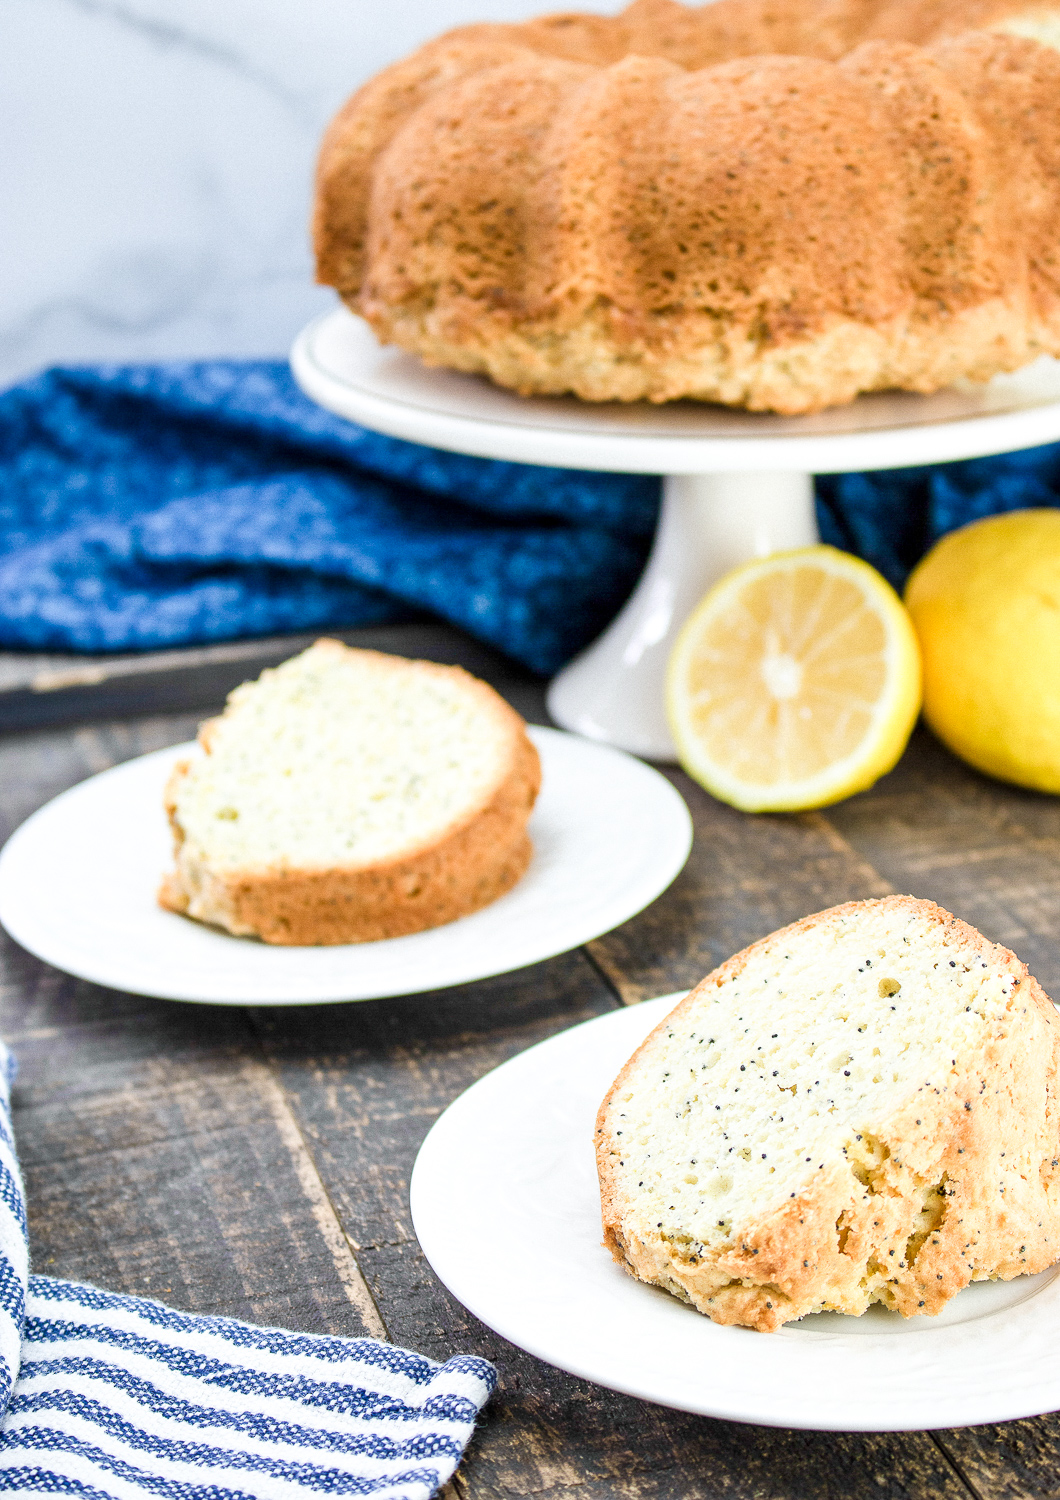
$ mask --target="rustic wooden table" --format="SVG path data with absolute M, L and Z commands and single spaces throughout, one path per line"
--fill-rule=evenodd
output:
M 441 1358 L 466 1349 L 497 1362 L 501 1385 L 448 1492 L 450 1496 L 664 1497 L 668 1500 L 789 1500 L 1060 1496 L 1060 1421 L 1054 1415 L 992 1427 L 892 1436 L 779 1431 L 710 1420 L 642 1403 L 573 1379 L 506 1344 L 448 1297 L 422 1258 L 409 1221 L 408 1178 L 420 1141 L 440 1111 L 476 1077 L 534 1042 L 588 1017 L 693 983 L 727 955 L 778 926 L 835 902 L 900 890 L 935 899 L 1018 952 L 1050 992 L 1060 996 L 1060 803 L 981 779 L 919 731 L 898 769 L 871 791 L 822 814 L 748 817 L 713 801 L 679 772 L 668 772 L 693 811 L 697 839 L 685 872 L 649 910 L 586 947 L 517 973 L 435 993 L 362 1004 L 258 1009 L 199 1007 L 112 992 L 58 973 L 2 938 L 2 1030 L 21 1060 L 14 1114 L 29 1201 L 32 1255 L 36 1270 L 157 1297 L 177 1307 L 304 1329 L 384 1337 Z M 109 765 L 186 738 L 228 687 L 299 644 L 279 643 L 112 667 L 0 659 L 0 838 L 54 794 Z M 546 722 L 541 685 L 443 627 L 410 626 L 347 636 L 407 653 L 460 661 L 492 680 L 533 721 Z

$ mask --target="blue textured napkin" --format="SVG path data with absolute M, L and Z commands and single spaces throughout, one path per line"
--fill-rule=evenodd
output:
M 649 547 L 657 510 L 657 480 L 636 476 L 591 474 L 465 458 L 382 437 L 328 414 L 301 395 L 285 365 L 273 362 L 212 363 L 51 371 L 0 396 L 0 646 L 92 651 L 157 648 L 278 632 L 383 623 L 426 609 L 452 621 L 542 673 L 553 671 L 603 627 L 633 585 Z
M 0 1492 L 22 1495 L 60 1494 L 103 1500 L 294 1500 L 300 1496 L 369 1496 L 376 1500 L 425 1500 L 451 1477 L 496 1378 L 493 1366 L 478 1357 L 457 1356 L 442 1364 L 378 1341 L 346 1339 L 255 1327 L 231 1319 L 179 1313 L 152 1301 L 28 1273 L 25 1204 L 11 1128 L 9 1098 L 10 1056 L 0 1044 Z
M 324 412 L 302 395 L 282 362 L 220 362 L 54 370 L 0 395 L 0 647 L 84 651 L 155 649 L 256 635 L 383 623 L 427 611 L 449 620 L 543 674 L 553 672 L 599 632 L 624 600 L 643 566 L 657 514 L 657 479 L 524 466 L 463 457 L 383 437 Z M 818 515 L 823 539 L 869 558 L 897 587 L 929 544 L 952 527 L 996 511 L 1060 503 L 1060 445 L 992 459 L 878 474 L 827 477 L 818 481 Z

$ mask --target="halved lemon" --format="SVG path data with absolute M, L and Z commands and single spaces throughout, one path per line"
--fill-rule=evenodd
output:
M 681 630 L 670 659 L 667 684 L 668 713 L 682 766 L 714 796 L 746 811 L 783 811 L 822 807 L 867 788 L 896 764 L 915 724 L 921 701 L 921 665 L 917 639 L 905 608 L 887 581 L 867 563 L 827 545 L 752 561 L 728 574 L 700 602 Z

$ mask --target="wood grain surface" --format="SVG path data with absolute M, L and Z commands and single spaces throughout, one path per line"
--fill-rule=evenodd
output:
M 497 1338 L 444 1292 L 420 1254 L 408 1213 L 408 1179 L 421 1140 L 442 1109 L 475 1078 L 532 1043 L 590 1016 L 691 984 L 735 950 L 784 923 L 842 900 L 900 890 L 935 899 L 1020 953 L 1048 990 L 1060 996 L 1060 803 L 985 780 L 919 732 L 899 767 L 873 789 L 825 813 L 751 818 L 715 802 L 677 771 L 667 771 L 692 808 L 697 836 L 688 867 L 647 911 L 583 949 L 498 979 L 396 1000 L 317 1007 L 199 1007 L 117 993 L 58 974 L 3 937 L 0 952 L 0 1025 L 21 1060 L 14 1114 L 29 1201 L 34 1268 L 164 1299 L 174 1306 L 306 1329 L 386 1337 L 440 1358 L 467 1349 L 496 1361 L 502 1379 L 448 1496 L 658 1497 L 662 1500 L 949 1500 L 1060 1497 L 1060 1422 L 1054 1417 L 941 1433 L 870 1435 L 791 1432 L 713 1421 L 625 1398 L 555 1371 Z M 79 690 L 75 726 L 56 729 L 53 709 L 0 737 L 0 837 L 56 793 L 100 769 L 192 735 L 198 716 L 182 711 L 206 692 L 200 662 L 166 662 L 166 682 L 121 702 L 124 718 L 90 722 L 94 711 L 114 713 L 114 698 Z M 546 723 L 541 684 L 442 626 L 403 626 L 371 644 L 466 664 L 495 682 L 530 719 Z

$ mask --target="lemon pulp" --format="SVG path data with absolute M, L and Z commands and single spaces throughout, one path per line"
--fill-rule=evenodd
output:
M 920 663 L 915 636 L 901 601 L 883 578 L 867 564 L 833 548 L 823 546 L 770 557 L 735 570 L 712 589 L 683 626 L 671 658 L 667 687 L 668 710 L 682 765 L 711 792 L 746 811 L 789 810 L 826 805 L 870 785 L 896 763 L 915 723 L 920 701 Z

